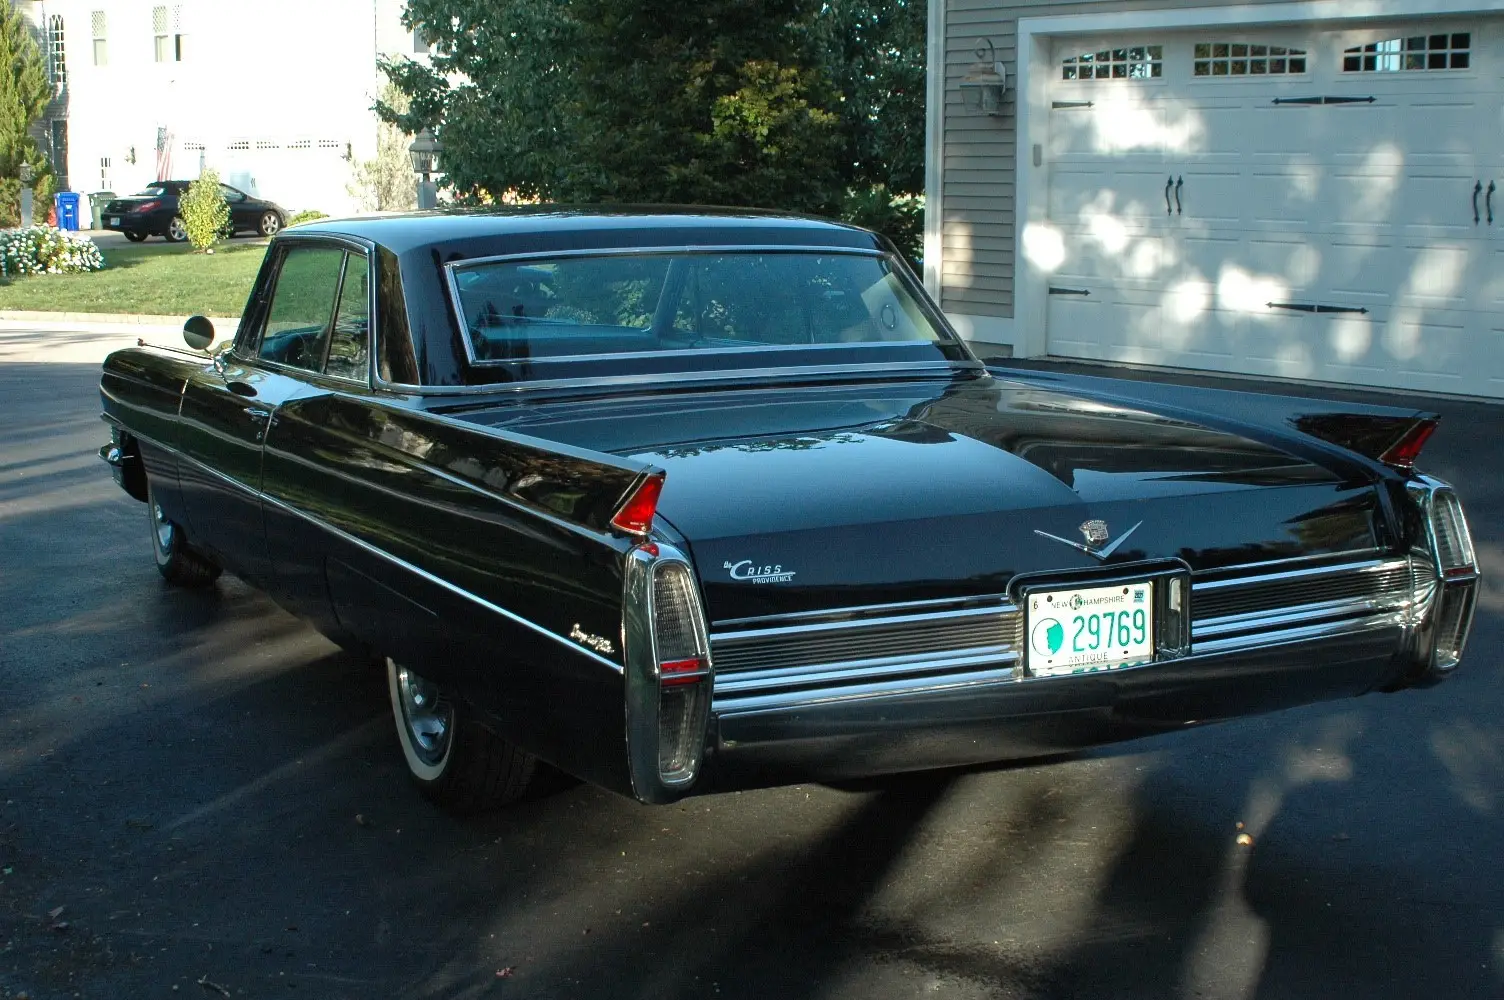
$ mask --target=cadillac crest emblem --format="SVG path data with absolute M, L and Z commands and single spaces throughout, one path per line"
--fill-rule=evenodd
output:
M 1081 524 L 1079 529 L 1082 533 L 1088 545 L 1095 547 L 1101 546 L 1109 540 L 1110 536 L 1109 528 L 1105 521 L 1098 519 L 1092 519 Z

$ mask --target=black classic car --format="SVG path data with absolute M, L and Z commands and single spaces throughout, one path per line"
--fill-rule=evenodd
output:
M 146 504 L 157 565 L 170 584 L 210 585 L 224 567 L 258 586 L 341 644 L 384 661 L 397 736 L 411 774 L 428 795 L 457 810 L 481 809 L 521 795 L 538 761 L 652 804 L 706 791 L 806 780 L 838 780 L 1031 756 L 1315 701 L 1431 684 L 1456 669 L 1472 619 L 1478 572 L 1462 507 L 1450 487 L 1413 469 L 1437 418 L 1409 410 L 990 368 L 973 357 L 885 239 L 851 226 L 770 214 L 559 210 L 321 221 L 273 240 L 232 345 L 206 357 L 212 325 L 196 316 L 184 328 L 190 349 L 127 348 L 105 361 L 101 396 L 113 440 L 100 451 L 127 493 Z
M 169 242 L 180 242 L 188 238 L 178 211 L 178 198 L 187 191 L 192 182 L 184 180 L 155 181 L 140 193 L 124 198 L 113 199 L 106 204 L 101 217 L 103 229 L 122 232 L 131 242 L 140 242 L 153 235 L 161 236 Z M 287 211 L 275 203 L 253 197 L 228 185 L 219 184 L 230 211 L 230 219 L 225 236 L 245 232 L 266 236 L 274 235 L 286 225 Z

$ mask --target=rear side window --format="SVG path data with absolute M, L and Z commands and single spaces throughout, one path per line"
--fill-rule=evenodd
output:
M 326 374 L 363 381 L 368 377 L 369 305 L 367 260 L 362 254 L 348 253 L 325 369 Z
M 335 247 L 311 247 L 297 246 L 287 251 L 281 263 L 258 353 L 262 359 L 314 372 L 321 371 L 328 344 L 345 251 Z

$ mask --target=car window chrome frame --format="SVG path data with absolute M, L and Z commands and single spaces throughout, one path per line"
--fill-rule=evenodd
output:
M 277 236 L 271 244 L 267 253 L 276 255 L 272 263 L 272 273 L 264 282 L 259 279 L 255 290 L 254 329 L 239 331 L 228 353 L 241 365 L 299 378 L 316 385 L 327 382 L 332 388 L 345 389 L 359 388 L 371 392 L 377 387 L 374 335 L 376 309 L 375 266 L 375 243 L 358 237 L 333 234 L 297 234 L 289 237 Z M 259 348 L 263 337 L 270 300 L 267 292 L 274 292 L 285 256 L 298 246 L 327 244 L 345 250 L 331 314 L 331 325 L 336 316 L 351 253 L 359 254 L 365 262 L 367 273 L 367 302 L 368 318 L 366 334 L 367 358 L 366 371 L 364 379 L 338 375 L 330 375 L 323 371 L 332 339 L 327 343 L 319 372 L 269 360 L 259 356 Z
M 963 340 L 930 301 L 901 255 L 875 248 L 794 244 L 708 245 L 644 246 L 525 252 L 454 260 L 444 264 L 444 280 L 467 369 L 498 369 L 516 363 L 516 359 L 477 360 L 471 340 L 458 284 L 459 272 L 492 264 L 593 257 L 694 255 L 807 254 L 860 256 L 888 261 L 899 281 L 939 337 L 929 341 L 903 341 L 816 345 L 760 345 L 702 350 L 627 352 L 587 355 L 565 355 L 546 359 L 552 364 L 583 362 L 648 360 L 679 356 L 721 356 L 740 353 L 773 353 L 831 348 L 848 351 L 866 348 L 927 344 L 944 344 L 959 348 L 965 359 L 976 361 Z M 535 380 L 520 379 L 515 383 L 489 383 L 487 389 L 516 384 L 560 384 L 568 380 L 557 379 Z M 654 379 L 677 378 L 680 373 L 654 373 Z M 586 384 L 600 384 L 601 378 L 582 379 Z M 963 363 L 947 360 L 933 363 L 949 365 Z

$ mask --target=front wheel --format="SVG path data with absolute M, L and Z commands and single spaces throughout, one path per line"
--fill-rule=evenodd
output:
M 282 227 L 282 220 L 279 214 L 273 211 L 267 211 L 261 217 L 258 223 L 257 231 L 262 236 L 267 237 L 275 235 Z
M 399 741 L 411 776 L 425 796 L 448 810 L 467 815 L 513 802 L 525 793 L 536 770 L 536 758 L 490 731 L 476 719 L 473 712 L 453 692 L 388 659 L 387 666 L 390 698 Z
M 187 233 L 181 217 L 174 216 L 170 223 L 167 232 L 163 235 L 167 241 L 174 243 L 181 242 L 187 239 Z
M 161 575 L 170 585 L 191 588 L 201 588 L 211 586 L 223 571 L 220 567 L 190 547 L 180 525 L 169 519 L 153 495 L 151 486 L 148 480 L 148 509 L 152 531 L 151 535 L 156 564 Z

